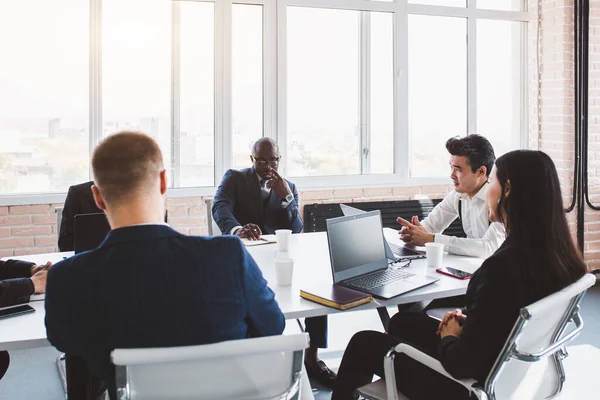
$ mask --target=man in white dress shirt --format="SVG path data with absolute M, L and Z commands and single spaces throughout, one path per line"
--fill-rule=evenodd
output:
M 446 252 L 453 254 L 483 258 L 489 257 L 498 249 L 505 239 L 505 232 L 503 226 L 499 223 L 489 223 L 489 209 L 486 199 L 487 183 L 495 158 L 493 147 L 485 137 L 475 134 L 460 138 L 456 137 L 449 139 L 446 143 L 446 147 L 450 155 L 451 178 L 455 188 L 432 211 L 421 223 L 415 215 L 408 221 L 398 217 L 398 222 L 404 226 L 400 231 L 400 237 L 405 243 L 417 246 L 422 246 L 426 243 L 431 242 L 442 243 Z M 460 218 L 466 238 L 443 235 L 442 233 L 456 218 Z

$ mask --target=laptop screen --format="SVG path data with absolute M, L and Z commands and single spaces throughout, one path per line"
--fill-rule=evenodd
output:
M 328 219 L 327 224 L 328 239 L 334 283 L 387 267 L 387 258 L 385 252 L 380 210 L 374 211 L 351 216 Z
M 76 214 L 74 220 L 74 250 L 76 254 L 97 248 L 103 241 L 110 229 L 108 221 L 104 213 L 94 213 L 90 214 Z

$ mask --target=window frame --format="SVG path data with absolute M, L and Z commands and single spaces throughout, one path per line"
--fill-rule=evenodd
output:
M 413 186 L 447 184 L 447 177 L 410 178 L 410 141 L 408 127 L 408 14 L 467 18 L 467 132 L 477 132 L 477 110 L 476 55 L 477 21 L 483 19 L 523 22 L 521 50 L 521 130 L 513 135 L 523 149 L 529 145 L 528 72 L 528 22 L 535 21 L 535 16 L 527 11 L 509 11 L 478 9 L 475 0 L 467 0 L 466 7 L 434 6 L 408 3 L 404 0 L 390 2 L 361 0 L 172 0 L 172 20 L 177 23 L 179 1 L 211 2 L 215 4 L 214 105 L 214 187 L 171 188 L 168 196 L 174 198 L 213 195 L 224 173 L 232 164 L 231 102 L 232 78 L 232 4 L 262 5 L 263 9 L 263 136 L 273 138 L 279 142 L 283 160 L 281 173 L 286 174 L 287 130 L 287 58 L 286 31 L 288 6 L 382 12 L 393 13 L 394 51 L 394 172 L 386 174 L 369 174 L 369 158 L 361 155 L 361 175 L 294 177 L 294 182 L 303 190 L 368 187 Z M 90 151 L 100 142 L 102 133 L 102 51 L 101 0 L 90 0 L 90 33 L 89 98 Z M 177 152 L 179 128 L 178 111 L 178 48 L 173 45 L 171 92 L 171 145 L 173 153 L 172 164 L 168 166 L 173 183 L 177 183 Z M 67 188 L 63 193 L 0 194 L 0 205 L 14 205 L 63 203 Z M 363 58 L 361 62 L 361 122 L 368 118 L 368 91 L 369 65 Z M 368 29 L 361 29 L 361 56 L 368 55 L 368 49 L 364 49 L 364 43 L 368 43 Z M 361 144 L 369 145 L 369 127 L 361 123 Z M 172 24 L 172 44 L 176 43 L 176 24 Z M 360 18 L 365 24 L 368 28 L 368 18 Z

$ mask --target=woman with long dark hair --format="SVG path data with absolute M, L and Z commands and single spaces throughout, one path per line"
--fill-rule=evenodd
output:
M 490 187 L 487 193 L 491 222 L 500 222 L 506 227 L 507 240 L 492 256 L 487 259 L 473 276 L 467 289 L 465 309 L 449 312 L 440 323 L 423 313 L 398 313 L 391 319 L 387 334 L 371 331 L 358 332 L 351 340 L 342 360 L 332 398 L 336 400 L 356 398 L 355 389 L 370 382 L 374 374 L 383 377 L 383 358 L 389 349 L 401 342 L 410 344 L 440 360 L 446 370 L 457 379 L 473 378 L 483 384 L 510 333 L 520 309 L 564 288 L 583 276 L 587 269 L 575 247 L 567 223 L 556 168 L 549 156 L 539 151 L 519 150 L 508 153 L 497 159 L 489 179 Z M 465 388 L 401 353 L 395 359 L 397 387 L 412 400 L 441 398 L 456 399 L 469 399 L 469 393 Z

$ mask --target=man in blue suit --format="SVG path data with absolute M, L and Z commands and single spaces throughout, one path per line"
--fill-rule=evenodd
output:
M 278 229 L 290 229 L 294 233 L 301 232 L 303 225 L 298 206 L 298 196 L 295 185 L 279 175 L 278 168 L 281 157 L 277 143 L 269 138 L 261 138 L 253 145 L 251 159 L 253 167 L 242 170 L 227 170 L 215 195 L 212 210 L 213 218 L 224 235 L 234 235 L 251 240 L 258 240 L 263 233 L 273 234 Z M 318 348 L 327 348 L 327 316 L 305 319 L 306 329 L 310 336 L 310 346 L 305 353 L 305 364 L 308 375 L 325 386 L 332 387 L 336 377 L 335 373 L 328 368 L 324 362 L 318 359 Z
M 210 238 L 186 236 L 178 233 L 164 223 L 167 179 L 160 150 L 156 142 L 148 136 L 138 133 L 124 132 L 106 138 L 94 151 L 92 163 L 95 181 L 92 191 L 98 207 L 105 212 L 112 229 L 98 249 L 79 254 L 58 263 L 49 271 L 46 294 L 46 319 L 47 337 L 54 346 L 68 355 L 82 357 L 93 375 L 106 383 L 112 399 L 116 398 L 115 371 L 110 361 L 110 352 L 116 348 L 129 348 L 196 345 L 250 337 L 282 334 L 285 324 L 284 317 L 260 270 L 239 239 L 231 236 Z

